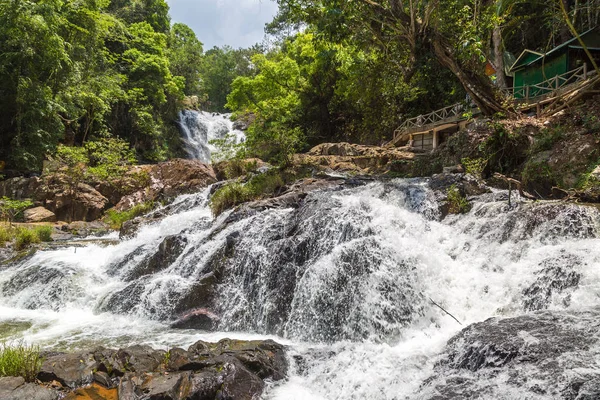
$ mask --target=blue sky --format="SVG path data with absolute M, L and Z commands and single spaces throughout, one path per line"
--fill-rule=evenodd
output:
M 248 47 L 256 43 L 261 42 L 264 36 L 264 24 L 270 22 L 277 11 L 277 3 L 272 0 L 166 0 L 170 7 L 170 14 L 173 22 L 181 22 L 191 27 L 195 32 L 198 38 L 204 45 L 205 51 L 215 46 L 229 45 L 235 48 L 242 47 Z

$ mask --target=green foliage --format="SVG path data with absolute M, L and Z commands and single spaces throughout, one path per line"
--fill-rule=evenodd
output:
M 197 38 L 194 32 L 186 25 L 179 23 L 175 23 L 171 29 L 169 40 L 169 46 L 168 55 L 170 63 L 170 68 L 173 74 L 185 78 L 184 94 L 189 95 L 199 94 L 201 91 L 201 79 L 200 72 L 198 67 L 202 61 L 202 57 L 203 49 L 202 44 Z
M 516 169 L 524 163 L 528 156 L 529 142 L 526 136 L 510 130 L 498 122 L 491 122 L 490 126 L 492 133 L 480 147 L 480 151 L 484 154 L 488 162 L 487 166 L 491 171 L 498 172 L 505 174 Z
M 0 247 L 5 247 L 6 243 L 12 241 L 13 237 L 11 228 L 7 226 L 1 226 L 0 224 Z
M 231 160 L 235 158 L 240 158 L 244 156 L 244 149 L 245 147 L 243 143 L 237 143 L 235 135 L 228 134 L 222 139 L 215 139 L 210 141 L 209 143 L 214 146 L 217 150 L 211 153 L 211 161 L 215 163 L 228 160 Z
M 551 191 L 552 187 L 557 186 L 559 183 L 549 167 L 547 162 L 543 161 L 539 161 L 532 159 L 526 163 L 522 173 L 522 181 L 524 185 L 534 184 L 538 188 L 547 192 Z
M 33 230 L 40 241 L 44 242 L 48 242 L 52 241 L 52 237 L 51 237 L 53 230 L 51 226 L 38 226 L 34 228 L 33 229 Z
M 143 215 L 151 211 L 155 206 L 154 202 L 147 202 L 145 203 L 134 205 L 131 209 L 124 211 L 108 210 L 106 214 L 106 218 L 111 228 L 117 230 L 121 228 L 124 222 L 131 220 L 141 215 Z
M 82 147 L 59 145 L 55 155 L 55 159 L 63 167 L 61 171 L 69 178 L 73 190 L 81 181 L 101 181 L 105 182 L 119 178 L 126 172 L 126 166 L 136 163 L 136 159 L 133 152 L 125 141 L 117 138 L 112 138 L 108 137 L 93 141 L 88 142 Z
M 256 175 L 251 178 L 245 186 L 246 186 L 252 198 L 257 198 L 276 193 L 276 191 L 285 185 L 285 180 L 281 173 L 277 170 L 273 170 L 265 173 Z
M 412 167 L 411 174 L 410 172 L 411 177 L 424 177 L 431 176 L 434 174 L 443 172 L 443 166 L 440 160 L 436 158 L 426 157 L 416 157 L 413 162 Z
M 121 177 L 126 170 L 126 166 L 134 164 L 136 160 L 134 153 L 129 147 L 128 143 L 123 140 L 116 138 L 102 138 L 96 141 L 87 142 L 84 147 L 87 152 L 89 163 L 88 174 L 95 179 L 102 181 L 113 179 Z
M 237 77 L 232 84 L 227 106 L 237 116 L 252 115 L 253 119 L 247 132 L 246 156 L 257 157 L 276 163 L 288 163 L 290 154 L 325 141 L 343 140 L 379 144 L 393 132 L 403 118 L 429 111 L 460 100 L 464 96 L 454 80 L 444 71 L 425 63 L 416 71 L 412 72 L 410 83 L 406 80 L 402 70 L 385 53 L 372 49 L 364 49 L 348 41 L 328 41 L 315 29 L 310 29 L 285 39 L 279 46 L 267 54 L 257 54 L 252 59 L 256 71 L 254 75 Z
M 9 344 L 3 341 L 0 345 L 0 377 L 15 376 L 23 377 L 28 382 L 34 382 L 38 372 L 41 368 L 43 361 L 39 347 L 32 345 L 28 345 L 21 342 L 14 344 Z
M 224 178 L 229 180 L 233 179 L 252 173 L 256 172 L 257 168 L 257 160 L 247 160 L 236 158 L 230 160 L 221 162 L 217 167 L 223 171 Z
M 588 132 L 593 133 L 598 133 L 600 130 L 600 119 L 597 115 L 589 113 L 585 114 L 582 118 L 582 123 L 585 128 L 586 128 Z
M 22 250 L 28 247 L 33 244 L 40 243 L 40 239 L 34 229 L 29 229 L 20 227 L 15 230 L 15 241 L 14 245 L 16 250 Z
M 0 226 L 0 246 L 5 246 L 7 242 L 14 242 L 16 250 L 21 250 L 26 248 L 33 244 L 52 241 L 51 234 L 52 236 L 52 227 L 48 226 L 37 226 L 32 228 L 22 227 Z
M 565 128 L 561 126 L 557 126 L 555 127 L 542 129 L 539 134 L 535 138 L 534 143 L 530 151 L 532 155 L 533 154 L 543 151 L 551 150 L 554 146 L 554 145 L 565 137 Z
M 0 200 L 0 217 L 12 224 L 17 216 L 24 211 L 24 210 L 33 206 L 33 202 L 26 200 L 17 200 L 11 199 L 7 197 L 2 197 Z
M 224 185 L 213 194 L 210 201 L 210 206 L 213 214 L 217 216 L 225 211 L 249 200 L 250 198 L 248 191 L 245 186 L 245 185 L 238 182 L 232 182 Z
M 484 170 L 486 166 L 488 161 L 483 158 L 479 158 L 473 159 L 466 157 L 468 158 L 461 158 L 461 162 L 465 169 L 465 172 L 474 176 L 480 179 L 482 178 Z
M 197 85 L 199 44 L 191 32 L 184 25 L 176 24 L 171 35 L 167 3 L 163 0 L 61 2 L 57 0 L 42 1 L 0 1 L 0 73 L 0 104 L 4 105 L 0 118 L 0 159 L 6 159 L 10 168 L 39 169 L 45 156 L 54 153 L 59 141 L 68 145 L 87 143 L 90 139 L 121 137 L 131 144 L 142 158 L 154 160 L 164 159 L 175 151 L 179 133 L 172 122 L 176 117 L 186 84 Z
M 273 169 L 265 173 L 252 176 L 246 183 L 234 182 L 227 183 L 218 189 L 212 196 L 210 200 L 210 206 L 212 211 L 215 215 L 219 215 L 223 212 L 245 202 L 261 199 L 274 194 L 288 182 L 296 179 L 297 175 L 293 174 L 289 174 L 277 169 Z
M 460 191 L 456 185 L 451 185 L 447 192 L 447 199 L 449 208 L 448 211 L 451 214 L 462 214 L 467 213 L 470 209 L 470 205 L 467 199 L 462 195 Z
M 228 46 L 225 46 L 221 48 L 215 47 L 206 52 L 200 65 L 201 85 L 202 92 L 208 97 L 208 103 L 203 107 L 209 111 L 224 112 L 227 101 L 227 97 L 231 90 L 232 82 L 239 77 L 249 77 L 255 74 L 251 59 L 255 55 L 263 53 L 263 49 L 259 46 L 255 46 L 248 49 L 241 49 L 235 50 Z

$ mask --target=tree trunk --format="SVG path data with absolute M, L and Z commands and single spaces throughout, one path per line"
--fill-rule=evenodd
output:
M 459 80 L 471 98 L 479 108 L 484 115 L 490 116 L 501 111 L 507 114 L 512 114 L 496 99 L 491 81 L 484 75 L 471 72 L 464 70 L 458 63 L 451 47 L 441 37 L 437 36 L 432 38 L 432 42 L 434 53 L 438 61 L 443 66 L 449 69 Z
M 494 65 L 496 69 L 496 73 L 497 83 L 498 87 L 503 88 L 508 88 L 505 72 L 505 68 L 504 64 L 503 53 L 501 30 L 499 26 L 495 25 L 493 29 L 492 35 L 492 39 L 494 56 Z
M 563 21 L 560 27 L 559 33 L 561 41 L 561 43 L 563 43 L 571 39 L 571 33 L 567 24 Z M 570 11 L 570 5 L 568 0 L 558 0 L 560 1 L 564 4 L 565 10 L 567 11 L 567 15 Z

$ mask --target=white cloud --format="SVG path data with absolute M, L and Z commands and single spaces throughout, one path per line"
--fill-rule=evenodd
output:
M 171 10 L 172 21 L 185 23 L 193 29 L 198 37 L 204 44 L 205 49 L 209 49 L 215 46 L 229 45 L 235 48 L 242 47 L 248 47 L 261 41 L 264 36 L 264 25 L 272 20 L 278 8 L 274 0 L 167 0 Z

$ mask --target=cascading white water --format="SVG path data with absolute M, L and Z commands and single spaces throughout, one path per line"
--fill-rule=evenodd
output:
M 63 349 L 101 343 L 112 347 L 140 342 L 158 346 L 187 345 L 199 339 L 212 340 L 224 337 L 270 337 L 290 346 L 291 378 L 265 391 L 264 399 L 391 399 L 420 398 L 421 385 L 431 375 L 447 340 L 466 326 L 493 316 L 510 317 L 538 309 L 579 310 L 599 306 L 600 281 L 599 210 L 577 205 L 520 203 L 510 210 L 503 191 L 480 196 L 469 215 L 448 217 L 441 221 L 435 197 L 425 180 L 398 180 L 310 193 L 300 209 L 274 209 L 239 215 L 227 213 L 214 220 L 206 204 L 209 191 L 180 198 L 166 210 L 171 214 L 159 223 L 145 227 L 133 238 L 107 248 L 96 245 L 42 252 L 0 271 L 0 338 L 21 339 Z M 220 318 L 215 333 L 168 329 L 168 321 L 184 309 L 206 305 L 189 294 L 207 291 L 206 282 L 212 282 L 211 301 L 206 302 Z M 532 290 L 548 272 L 558 269 L 579 275 L 578 284 L 548 292 Z M 161 267 L 151 261 L 164 241 L 177 252 Z M 462 325 L 438 308 L 433 301 L 452 314 Z
M 233 144 L 242 142 L 246 139 L 244 132 L 234 129 L 230 114 L 222 114 L 203 112 L 199 112 L 192 110 L 184 110 L 179 113 L 178 123 L 184 142 L 184 148 L 190 159 L 197 159 L 207 163 L 211 163 L 211 154 L 219 149 L 210 141 L 221 139 L 229 139 Z

